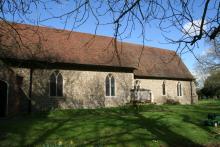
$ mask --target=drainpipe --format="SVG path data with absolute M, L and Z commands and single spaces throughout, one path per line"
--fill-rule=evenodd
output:
M 29 86 L 29 94 L 28 107 L 28 113 L 31 113 L 31 105 L 32 91 L 32 84 L 33 72 L 33 68 L 30 68 L 30 73 Z
M 193 94 L 192 85 L 192 81 L 190 81 L 190 85 L 191 95 L 191 104 L 193 104 Z

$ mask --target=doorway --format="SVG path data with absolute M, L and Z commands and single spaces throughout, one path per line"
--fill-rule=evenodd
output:
M 1 80 L 0 81 L 0 117 L 5 117 L 7 114 L 7 99 L 8 87 L 7 83 Z

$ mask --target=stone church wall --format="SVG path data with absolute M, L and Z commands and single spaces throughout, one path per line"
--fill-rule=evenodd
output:
M 130 90 L 133 84 L 133 73 L 117 72 L 110 72 L 88 71 L 66 70 L 59 70 L 63 77 L 63 97 L 53 97 L 49 96 L 49 76 L 56 70 L 49 70 L 35 69 L 33 73 L 32 103 L 34 110 L 46 110 L 56 108 L 68 109 L 69 108 L 89 108 L 106 107 L 117 106 L 122 105 L 130 101 Z M 105 97 L 105 79 L 108 74 L 112 74 L 115 78 L 115 82 L 116 96 L 112 97 Z M 19 75 L 23 77 L 23 83 L 22 88 L 24 93 L 28 93 L 29 85 L 29 73 L 30 73 L 29 69 L 21 68 L 13 68 L 14 71 Z
M 133 88 L 135 80 L 139 80 L 141 88 L 149 89 L 151 92 L 152 103 L 161 104 L 165 103 L 171 99 L 178 102 L 182 104 L 187 104 L 196 103 L 198 100 L 196 93 L 195 83 L 188 81 L 167 80 L 153 79 L 134 79 L 133 73 L 119 72 L 112 72 L 90 71 L 68 70 L 59 70 L 63 77 L 63 97 L 53 97 L 49 96 L 50 89 L 49 88 L 49 81 L 50 75 L 56 70 L 50 69 L 35 69 L 33 73 L 32 102 L 32 106 L 33 110 L 46 110 L 58 108 L 62 109 L 81 108 L 92 108 L 107 107 L 118 106 L 123 105 L 130 101 L 130 90 Z M 7 69 L 1 70 L 0 74 L 0 78 L 5 80 L 9 82 L 10 86 L 10 93 L 10 98 L 17 94 L 16 90 L 11 90 L 12 89 L 18 89 L 16 81 L 16 76 L 23 77 L 22 87 L 18 90 L 22 89 L 23 100 L 25 100 L 27 101 L 28 97 L 29 89 L 30 69 L 24 68 L 11 68 L 12 70 Z M 115 82 L 116 96 L 112 97 L 105 97 L 105 79 L 108 74 L 112 74 L 115 78 Z M 177 96 L 177 84 L 179 81 L 181 83 L 182 91 L 182 96 Z M 165 80 L 166 88 L 166 94 L 162 96 L 162 85 Z M 15 100 L 16 104 L 14 104 L 9 101 L 9 105 L 18 105 L 18 103 L 22 104 L 23 103 Z M 13 73 L 13 77 L 6 73 Z M 191 94 L 191 85 L 192 87 L 192 97 Z M 16 98 L 22 100 L 20 97 L 15 97 Z
M 140 87 L 142 88 L 149 89 L 151 93 L 151 102 L 154 103 L 161 104 L 165 103 L 169 100 L 172 100 L 180 103 L 181 104 L 186 104 L 197 103 L 198 99 L 194 82 L 188 81 L 167 80 L 154 79 L 134 79 L 140 81 Z M 179 81 L 181 84 L 182 92 L 182 96 L 177 96 L 177 85 Z M 165 95 L 163 95 L 162 90 L 162 85 L 164 81 L 165 83 L 165 91 L 166 91 Z M 191 87 L 190 82 L 192 85 L 192 100 L 191 97 Z
M 20 106 L 20 102 L 19 99 L 20 99 L 18 91 L 19 91 L 19 89 L 17 81 L 16 74 L 9 68 L 5 66 L 1 63 L 0 64 L 0 80 L 6 83 L 7 85 L 7 89 L 6 110 L 6 114 L 7 116 L 15 114 L 20 111 L 19 104 Z

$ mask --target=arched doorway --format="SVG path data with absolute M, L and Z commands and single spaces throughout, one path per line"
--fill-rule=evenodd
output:
M 7 113 L 7 95 L 8 87 L 7 83 L 1 80 L 0 81 L 0 117 L 5 117 Z

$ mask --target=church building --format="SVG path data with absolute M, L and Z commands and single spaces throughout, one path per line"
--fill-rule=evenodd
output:
M 173 101 L 183 104 L 189 104 L 196 103 L 198 99 L 194 82 L 194 78 L 190 72 L 175 51 L 153 47 L 118 41 L 111 37 L 102 36 L 45 27 L 22 24 L 11 23 L 10 26 L 2 22 L 0 24 L 0 116 L 5 116 L 19 112 L 26 111 L 44 111 L 52 109 L 94 108 L 105 107 L 113 107 L 125 105 L 131 101 L 131 92 L 137 84 L 140 90 L 145 90 L 149 93 L 146 102 L 150 103 L 161 104 Z

